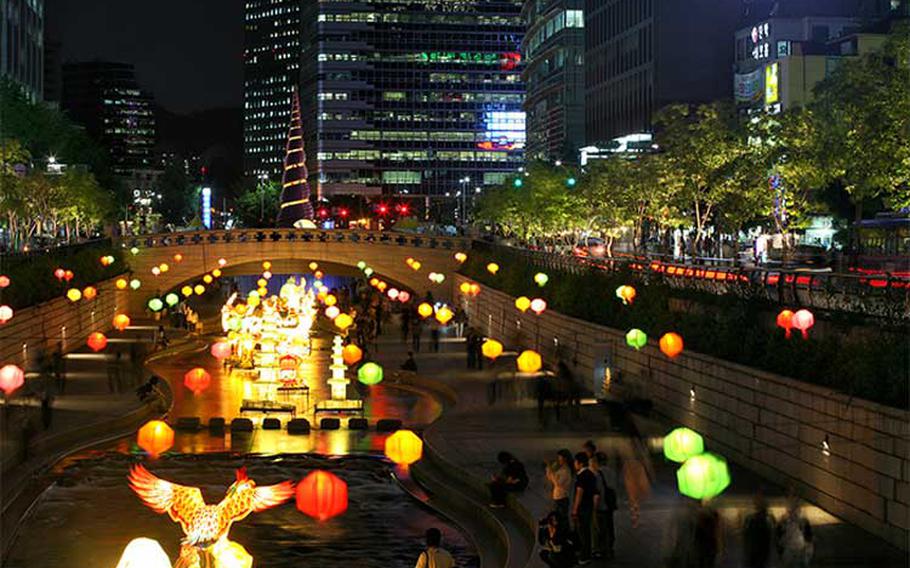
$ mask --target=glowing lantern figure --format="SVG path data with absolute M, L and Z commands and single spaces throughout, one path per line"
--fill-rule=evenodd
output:
M 202 284 L 198 284 L 194 287 L 194 291 L 196 295 L 202 295 L 205 293 L 206 289 Z
M 377 364 L 372 362 L 367 362 L 358 369 L 358 379 L 363 385 L 372 386 L 378 384 L 383 380 L 383 368 Z
M 626 333 L 626 342 L 629 346 L 634 348 L 638 350 L 647 344 L 647 336 L 644 332 L 639 329 L 635 328 Z
M 386 439 L 385 446 L 385 455 L 393 462 L 402 467 L 406 467 L 418 461 L 422 458 L 423 444 L 422 440 L 413 432 L 409 430 L 399 430 Z
M 297 485 L 296 492 L 296 506 L 301 512 L 320 521 L 324 521 L 344 513 L 348 507 L 348 488 L 345 482 L 333 474 L 322 470 L 317 470 L 312 472 Z
M 132 279 L 129 284 L 130 288 L 133 290 L 138 290 L 141 286 L 141 281 L 138 279 Z
M 148 301 L 147 305 L 149 309 L 153 312 L 158 312 L 162 310 L 164 306 L 164 304 L 161 299 L 157 298 L 153 298 Z
M 231 345 L 227 342 L 223 341 L 219 341 L 212 344 L 210 348 L 210 352 L 213 357 L 219 360 L 222 360 L 230 356 L 232 351 Z
M 802 309 L 794 313 L 792 319 L 793 327 L 801 331 L 803 339 L 808 339 L 808 330 L 814 326 L 815 321 L 814 316 L 809 310 Z
M 184 376 L 184 385 L 197 396 L 207 389 L 211 383 L 211 376 L 205 369 L 199 368 L 194 368 L 186 373 Z
M 173 306 L 177 304 L 180 300 L 178 295 L 174 293 L 168 293 L 165 297 L 165 302 L 166 302 L 168 306 Z
M 447 306 L 443 306 L 436 311 L 436 320 L 443 325 L 446 325 L 454 317 L 454 313 Z
M 193 295 L 193 289 L 191 286 L 187 285 L 181 288 L 181 294 L 186 297 L 189 297 Z
M 343 348 L 342 353 L 343 360 L 346 365 L 351 366 L 357 363 L 362 359 L 363 353 L 361 349 L 356 344 L 348 344 Z
M 66 296 L 68 300 L 74 303 L 78 301 L 82 298 L 82 293 L 79 289 L 73 288 L 68 290 Z
M 677 482 L 680 493 L 693 499 L 700 500 L 713 498 L 721 494 L 731 482 L 728 466 L 725 459 L 717 455 L 709 453 L 703 453 L 687 459 L 677 472 Z
M 174 255 L 173 256 L 173 260 L 178 263 L 180 263 L 183 259 L 183 258 L 182 254 L 178 253 Z
M 667 357 L 674 358 L 682 352 L 684 348 L 684 343 L 682 337 L 679 335 L 673 332 L 664 334 L 660 339 L 659 344 L 660 349 Z
M 25 383 L 25 375 L 23 370 L 17 366 L 12 364 L 8 364 L 0 368 L 0 388 L 4 393 L 8 397 Z
M 494 339 L 486 339 L 482 345 L 482 354 L 486 357 L 494 361 L 503 353 L 504 349 L 503 344 Z
M 515 300 L 514 304 L 516 308 L 522 312 L 526 312 L 530 308 L 531 304 L 531 300 L 528 297 L 522 296 Z
M 325 314 L 329 319 L 334 320 L 340 316 L 340 309 L 336 306 L 330 306 L 325 310 Z
M 486 267 L 487 271 L 492 274 L 495 275 L 499 271 L 500 267 L 497 263 L 492 263 L 491 261 Z
M 4 275 L 0 275 L 0 288 L 6 288 L 10 285 L 11 281 L 9 277 Z
M 549 279 L 548 275 L 544 273 L 540 272 L 540 273 L 535 274 L 534 279 L 535 283 L 540 287 L 542 287 L 546 285 Z
M 455 260 L 460 263 L 464 263 L 467 259 L 467 255 L 465 253 L 461 252 L 457 252 L 454 256 Z
M 429 317 L 434 312 L 433 308 L 430 304 L 426 303 L 421 303 L 418 307 L 418 314 L 424 319 Z
M 547 307 L 546 301 L 540 298 L 535 298 L 537 299 L 532 300 L 530 304 L 530 308 L 535 314 L 539 315 L 545 311 Z
M 112 322 L 113 327 L 119 331 L 123 331 L 130 325 L 131 321 L 129 317 L 125 314 L 118 314 L 113 317 Z
M 84 299 L 89 300 L 94 300 L 97 296 L 97 288 L 89 286 L 83 290 L 82 295 Z
M 410 299 L 410 295 L 411 294 L 406 291 L 400 291 L 398 297 L 399 302 L 403 303 L 407 303 Z
M 151 457 L 156 458 L 168 450 L 173 446 L 174 438 L 174 432 L 169 425 L 162 421 L 158 420 L 152 420 L 143 425 L 138 431 L 137 440 L 139 447 L 146 451 Z
M 54 271 L 54 275 L 57 279 L 62 281 L 64 279 L 66 272 L 63 268 L 58 268 Z
M 106 347 L 108 342 L 107 337 L 102 333 L 98 332 L 94 332 L 89 335 L 87 340 L 87 344 L 94 352 L 98 352 L 102 350 Z
M 125 278 L 120 278 L 116 280 L 115 285 L 117 289 L 122 290 L 126 289 L 128 286 L 128 282 Z
M 668 460 L 681 463 L 704 452 L 704 441 L 701 435 L 690 429 L 686 428 L 676 428 L 664 437 L 663 444 L 664 455 Z
M 616 296 L 621 299 L 624 305 L 627 305 L 632 303 L 637 294 L 636 289 L 633 287 L 628 285 L 624 285 L 616 288 Z
M 6 305 L 2 305 L 0 308 L 0 324 L 4 324 L 13 318 L 14 312 L 10 306 Z
M 339 328 L 342 332 L 343 331 L 347 330 L 354 322 L 352 317 L 348 314 L 342 313 L 335 318 L 334 321 L 335 326 Z
M 157 541 L 147 538 L 136 538 L 129 542 L 123 552 L 115 568 L 171 568 L 171 563 L 166 553 Z
M 542 367 L 542 358 L 537 352 L 530 350 L 526 350 L 521 353 L 517 359 L 517 366 L 519 371 L 523 373 L 537 373 Z

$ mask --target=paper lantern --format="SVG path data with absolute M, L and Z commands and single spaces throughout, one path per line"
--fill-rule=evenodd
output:
M 158 542 L 152 539 L 146 538 L 137 538 L 130 541 L 124 550 L 115 568 L 171 568 L 171 563 L 166 553 Z
M 106 267 L 110 265 L 110 262 L 107 256 L 102 256 L 100 259 L 100 263 L 104 266 Z
M 63 268 L 58 268 L 54 271 L 54 275 L 57 279 L 62 281 L 64 279 L 66 272 Z
M 364 269 L 364 272 L 365 276 L 370 277 L 374 272 L 374 270 L 372 268 L 368 267 Z
M 460 284 L 459 288 L 460 292 L 466 295 L 470 294 L 471 287 L 471 283 L 466 281 Z
M 325 316 L 332 320 L 336 319 L 340 314 L 340 309 L 336 306 L 329 306 L 325 311 Z
M 681 463 L 704 452 L 704 441 L 701 435 L 688 428 L 681 427 L 675 429 L 665 436 L 663 442 L 664 455 L 668 460 Z
M 503 353 L 504 349 L 503 344 L 494 339 L 486 339 L 482 345 L 482 354 L 486 357 L 494 361 Z
M 83 290 L 82 295 L 84 299 L 89 300 L 94 300 L 97 296 L 97 289 L 92 286 L 88 286 Z
M 177 304 L 180 300 L 179 296 L 175 293 L 168 293 L 165 297 L 165 301 L 168 306 L 173 306 Z
M 115 287 L 120 290 L 125 290 L 128 286 L 128 282 L 127 280 L 123 278 L 118 278 L 115 283 Z
M 197 284 L 194 288 L 194 291 L 196 295 L 200 295 L 200 296 L 204 294 L 206 290 L 205 286 L 201 284 Z
M 262 266 L 263 270 L 270 270 L 272 266 L 272 263 L 269 261 L 264 261 L 261 266 Z
M 296 506 L 301 512 L 320 521 L 324 521 L 344 513 L 348 506 L 348 488 L 345 482 L 333 474 L 322 470 L 317 470 L 312 472 L 296 485 Z
M 343 348 L 342 353 L 343 360 L 346 365 L 351 366 L 357 363 L 362 359 L 363 353 L 361 349 L 356 344 L 348 344 Z
M 310 262 L 308 266 L 311 271 L 313 271 L 317 270 L 318 266 L 319 265 L 315 262 Z
M 393 288 L 392 288 L 388 290 L 387 295 L 393 301 L 397 299 L 400 293 L 399 289 Z
M 544 273 L 540 272 L 534 275 L 534 279 L 535 283 L 540 287 L 542 287 L 546 285 L 549 279 L 548 275 Z
M 314 273 L 315 278 L 320 279 L 321 279 L 324 277 L 324 273 L 320 270 L 316 270 Z
M 481 290 L 480 286 L 476 283 L 471 283 L 470 288 L 470 295 L 475 296 L 479 294 Z
M 211 376 L 204 368 L 194 368 L 186 373 L 184 376 L 184 385 L 197 396 L 207 389 L 211 383 Z
M 411 268 L 416 271 L 419 271 L 422 265 L 420 262 L 415 260 L 411 265 Z
M 12 364 L 8 364 L 0 368 L 0 389 L 8 397 L 25 383 L 25 372 L 19 367 Z
M 151 273 L 155 276 L 159 276 L 161 272 L 160 268 L 157 266 L 156 266 L 151 269 Z
M 460 263 L 464 263 L 467 259 L 467 255 L 465 253 L 461 252 L 457 252 L 454 256 L 455 260 Z
M 268 271 L 264 271 L 261 276 L 267 280 L 270 280 L 273 276 L 272 272 Z M 221 271 L 217 269 L 213 271 L 213 276 L 218 277 L 222 276 L 221 275 Z
M 223 273 L 220 269 L 216 268 L 211 273 L 214 278 L 219 278 L 221 277 Z M 263 275 L 268 274 L 265 278 L 269 278 L 271 277 L 271 273 L 263 273 L 265 274 Z
M 159 312 L 164 308 L 164 304 L 161 299 L 157 298 L 153 298 L 148 301 L 147 305 L 149 309 L 153 312 Z
M 10 285 L 11 281 L 9 277 L 4 275 L 0 275 L 0 289 L 5 288 L 6 288 Z
M 66 270 L 64 274 L 64 278 L 67 282 L 71 281 L 74 277 L 74 273 L 70 270 Z
M 203 277 L 203 282 L 206 284 L 210 284 L 214 281 L 213 277 L 209 274 L 205 274 Z M 260 280 L 261 282 L 265 282 L 264 280 Z M 261 285 L 264 286 L 264 284 Z
M 218 360 L 222 360 L 230 356 L 232 351 L 231 345 L 227 342 L 223 341 L 217 341 L 211 345 L 210 350 L 211 355 Z
M 67 291 L 66 296 L 68 300 L 74 303 L 80 300 L 82 296 L 82 292 L 79 289 L 73 288 Z
M 87 344 L 94 352 L 98 352 L 102 350 L 106 347 L 108 343 L 108 339 L 103 333 L 99 332 L 94 332 L 89 335 L 87 340 Z
M 530 304 L 530 308 L 535 314 L 539 315 L 545 311 L 547 307 L 546 301 L 540 298 L 534 298 Z
M 427 318 L 434 313 L 433 307 L 430 304 L 426 303 L 421 303 L 418 307 L 418 314 L 423 318 Z
M 632 303 L 637 294 L 636 289 L 633 287 L 628 285 L 624 285 L 616 288 L 616 296 L 624 302 L 622 303 L 627 305 Z
M 193 288 L 191 286 L 187 285 L 181 288 L 181 294 L 186 297 L 188 297 L 192 296 L 193 292 Z
M 526 312 L 530 308 L 531 304 L 531 300 L 528 297 L 522 296 L 515 300 L 514 304 L 516 308 L 522 312 Z
M 141 281 L 138 279 L 132 279 L 129 284 L 130 288 L 133 290 L 137 290 L 139 289 L 141 285 Z
M 684 495 L 696 500 L 711 499 L 721 494 L 731 482 L 728 466 L 725 459 L 717 455 L 709 453 L 703 453 L 687 459 L 677 472 L 677 480 L 679 492 Z
M 174 442 L 174 432 L 169 425 L 162 421 L 158 420 L 152 420 L 143 425 L 138 431 L 137 440 L 138 446 L 147 452 L 151 457 L 156 458 L 171 448 Z
M 398 295 L 398 301 L 402 303 L 407 303 L 410 299 L 410 293 L 406 291 L 400 291 Z
M 446 306 L 441 306 L 436 312 L 435 316 L 437 321 L 445 326 L 454 316 L 454 312 Z
M 377 288 L 380 292 L 384 292 L 388 286 L 389 285 L 385 282 L 380 280 L 378 284 L 377 283 Z
M 409 257 L 405 259 L 405 261 L 406 265 L 410 266 L 414 263 L 415 259 L 413 257 Z
M 161 273 L 165 273 L 169 271 L 169 265 L 166 263 L 162 263 L 159 267 Z
M 123 331 L 130 325 L 131 321 L 129 317 L 125 314 L 118 314 L 113 317 L 112 322 L 112 326 L 119 331 Z
M 252 568 L 253 564 L 253 558 L 243 546 L 237 542 L 224 539 L 217 541 L 210 549 L 216 565 L 220 568 Z
M 358 380 L 363 384 L 370 386 L 380 383 L 383 379 L 383 368 L 377 364 L 372 362 L 367 362 L 358 369 Z
M 326 295 L 324 301 L 325 305 L 329 306 L 333 306 L 337 304 L 337 297 L 331 294 L 327 294 L 329 295 Z
M 638 350 L 647 344 L 647 336 L 644 332 L 639 329 L 635 328 L 630 330 L 626 335 L 626 339 L 627 345 L 634 348 Z
M 542 361 L 541 357 L 537 352 L 530 350 L 526 350 L 521 353 L 517 359 L 517 366 L 519 371 L 525 373 L 537 373 L 542 367 Z
M 0 323 L 4 324 L 13 318 L 14 312 L 10 306 L 6 305 L 2 305 L 0 308 Z
M 334 323 L 336 327 L 343 331 L 347 330 L 354 322 L 353 318 L 349 314 L 343 313 L 334 318 Z
M 400 466 L 406 467 L 418 461 L 422 458 L 423 444 L 422 440 L 413 432 L 409 430 L 398 430 L 386 439 L 385 446 L 385 454 L 388 459 Z
M 660 349 L 667 357 L 674 358 L 682 352 L 684 348 L 684 343 L 682 337 L 675 333 L 672 332 L 664 334 L 660 339 L 659 344 Z
M 140 251 L 138 247 L 131 247 L 130 252 L 133 255 L 138 255 L 138 254 Z
M 492 274 L 494 275 L 499 271 L 500 267 L 497 263 L 490 262 L 486 267 L 487 271 Z
M 224 267 L 227 263 L 226 259 L 224 258 L 219 258 L 218 261 L 218 265 L 222 267 Z
M 259 292 L 260 297 L 265 297 L 268 295 L 268 291 L 266 287 L 261 287 L 257 289 L 258 294 Z
M 814 326 L 815 320 L 814 315 L 808 310 L 802 309 L 794 313 L 792 319 L 793 328 L 800 330 L 804 339 L 808 339 L 808 330 Z
M 364 270 L 367 266 L 366 262 L 361 260 L 357 262 L 357 268 L 361 270 Z
M 177 253 L 173 255 L 173 260 L 178 263 L 180 263 L 183 259 L 183 255 L 179 253 Z

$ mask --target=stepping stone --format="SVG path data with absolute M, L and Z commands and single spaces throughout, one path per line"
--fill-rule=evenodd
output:
M 350 418 L 348 422 L 348 430 L 368 430 L 369 427 L 367 419 L 363 418 Z
M 225 419 L 221 417 L 213 417 L 209 419 L 208 428 L 210 432 L 223 433 L 225 429 Z
M 290 420 L 287 424 L 287 430 L 289 434 L 308 434 L 310 431 L 310 424 L 308 420 L 304 418 L 295 418 Z
M 231 432 L 253 432 L 253 423 L 251 419 L 245 418 L 234 418 L 231 423 Z
M 262 423 L 262 428 L 265 430 L 281 430 L 281 421 L 277 418 L 265 418 Z
M 177 430 L 195 431 L 200 429 L 201 425 L 201 421 L 199 417 L 178 417 L 177 421 L 175 426 Z
M 381 419 L 377 421 L 376 428 L 378 432 L 394 432 L 402 428 L 402 421 L 398 419 Z
M 320 430 L 338 430 L 340 427 L 340 420 L 337 418 L 323 418 L 320 422 Z

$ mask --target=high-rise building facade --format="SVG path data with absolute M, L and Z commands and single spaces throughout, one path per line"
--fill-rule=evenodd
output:
M 578 159 L 578 151 L 585 143 L 584 108 L 585 85 L 584 80 L 584 0 L 525 0 L 522 17 L 527 29 L 522 48 L 524 64 L 523 77 L 527 90 L 525 105 L 527 117 L 527 146 L 525 152 L 526 159 L 573 162 Z
M 650 131 L 654 112 L 671 103 L 702 103 L 729 98 L 729 86 L 732 80 L 733 55 L 729 42 L 742 10 L 741 0 L 717 1 L 709 0 L 671 1 L 663 0 L 586 0 L 585 16 L 586 62 L 586 143 L 593 145 L 607 144 L 619 137 Z
M 300 54 L 301 4 L 318 4 L 317 0 L 245 0 L 244 34 L 243 170 L 245 175 L 255 177 L 266 175 L 277 181 L 281 179 L 287 131 L 292 105 L 292 95 L 300 80 Z
M 524 87 L 521 77 L 520 48 L 524 30 L 520 17 L 522 0 L 357 0 L 350 2 L 305 2 L 303 18 L 302 102 L 309 166 L 320 195 L 394 195 L 415 197 L 415 209 L 428 202 L 434 210 L 452 210 L 465 207 L 466 195 L 500 182 L 522 165 L 525 140 Z
M 43 101 L 44 65 L 44 0 L 4 0 L 0 5 L 0 76 L 7 77 L 19 84 L 33 101 Z

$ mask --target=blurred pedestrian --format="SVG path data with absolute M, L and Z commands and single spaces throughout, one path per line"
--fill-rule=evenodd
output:
M 607 455 L 603 452 L 596 452 L 590 463 L 590 468 L 596 477 L 598 493 L 600 497 L 595 511 L 594 524 L 594 556 L 609 559 L 614 558 L 615 531 L 614 522 L 614 514 L 617 508 L 617 497 L 616 490 L 617 476 L 609 465 Z
M 766 568 L 769 564 L 774 534 L 774 520 L 768 509 L 764 494 L 760 491 L 753 497 L 754 511 L 746 517 L 743 526 L 743 567 L 748 568 Z
M 438 353 L 440 350 L 440 342 L 441 326 L 436 323 L 432 323 L 430 327 L 431 337 L 431 345 L 434 353 Z
M 65 359 L 61 342 L 58 342 L 55 350 L 53 354 L 53 370 L 57 393 L 64 394 L 65 390 Z
M 713 508 L 708 500 L 704 500 L 698 508 L 696 512 L 694 531 L 694 538 L 692 550 L 693 556 L 692 568 L 712 568 L 716 566 L 717 562 L 723 551 L 724 536 L 722 520 L 717 510 Z
M 465 343 L 466 345 L 467 367 L 469 369 L 475 369 L 477 366 L 477 359 L 478 355 L 475 340 L 475 334 L 473 329 L 468 329 Z
M 574 464 L 576 472 L 575 491 L 572 507 L 572 519 L 577 537 L 579 564 L 584 565 L 591 561 L 592 554 L 593 520 L 594 512 L 598 505 L 599 497 L 597 493 L 596 478 L 594 474 L 589 468 L 589 459 L 587 453 L 580 452 L 575 455 Z
M 408 357 L 405 362 L 401 365 L 401 369 L 405 371 L 417 372 L 418 368 L 416 362 L 413 351 L 408 351 Z
M 455 562 L 450 553 L 441 547 L 442 534 L 438 528 L 428 528 L 425 534 L 426 544 L 426 549 L 422 552 L 418 558 L 415 568 L 451 568 L 455 566 Z
M 42 422 L 44 430 L 48 430 L 50 428 L 52 421 L 52 396 L 46 388 L 41 400 L 41 412 Z
M 814 555 L 813 533 L 809 521 L 802 516 L 799 505 L 799 500 L 794 494 L 789 497 L 787 513 L 777 527 L 777 548 L 782 568 L 804 568 L 809 566 Z
M 571 542 L 568 537 L 568 530 L 564 527 L 555 512 L 551 512 L 544 520 L 543 525 L 540 529 L 538 541 L 541 546 L 540 558 L 549 568 L 570 568 L 575 565 L 575 556 Z
M 562 449 L 557 452 L 557 459 L 551 463 L 545 463 L 545 476 L 552 486 L 551 496 L 554 503 L 554 509 L 564 527 L 569 527 L 570 496 L 573 486 L 573 457 L 569 449 Z

